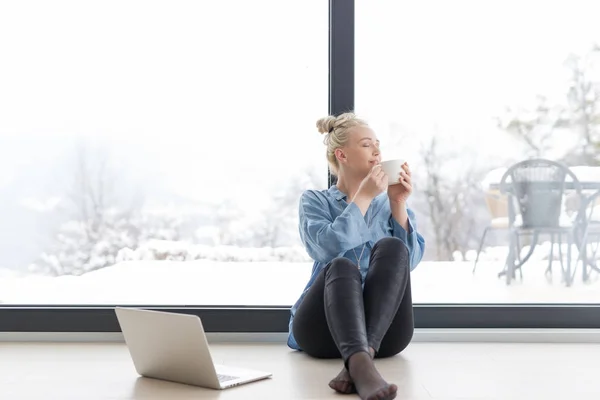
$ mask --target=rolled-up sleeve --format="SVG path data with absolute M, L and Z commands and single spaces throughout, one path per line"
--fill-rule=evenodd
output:
M 422 259 L 425 248 L 425 242 L 423 237 L 418 233 L 417 228 L 416 218 L 414 213 L 411 209 L 407 209 L 408 219 L 408 233 L 391 215 L 390 219 L 390 223 L 392 227 L 392 235 L 402 241 L 406 246 L 409 252 L 411 270 L 415 269 Z
M 366 242 L 371 239 L 371 233 L 358 206 L 354 203 L 350 203 L 339 216 L 333 219 L 327 202 L 320 199 L 312 190 L 303 193 L 300 200 L 299 209 L 299 227 L 301 239 L 310 257 L 319 262 L 325 263 Z

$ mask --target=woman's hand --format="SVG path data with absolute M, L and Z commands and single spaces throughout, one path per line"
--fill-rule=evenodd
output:
M 398 177 L 399 184 L 393 185 L 388 186 L 388 196 L 391 201 L 397 203 L 405 203 L 412 192 L 411 173 L 407 163 L 405 162 L 402 166 L 402 170 Z
M 366 214 L 372 200 L 377 196 L 385 191 L 387 187 L 387 176 L 380 165 L 375 165 L 370 172 L 361 183 L 357 192 L 351 201 L 358 206 L 363 216 Z
M 362 196 L 366 198 L 370 201 L 380 194 L 384 192 L 387 187 L 387 176 L 380 165 L 378 164 L 373 167 L 369 173 L 363 180 L 360 185 L 356 195 L 358 197 Z

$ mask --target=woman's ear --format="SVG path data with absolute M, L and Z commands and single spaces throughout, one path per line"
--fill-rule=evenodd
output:
M 341 148 L 337 148 L 334 153 L 336 157 L 336 159 L 340 162 L 345 162 L 346 160 L 346 156 L 344 152 Z

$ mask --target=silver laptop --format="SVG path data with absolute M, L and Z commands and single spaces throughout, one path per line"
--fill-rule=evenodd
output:
M 215 389 L 224 389 L 251 382 L 271 377 L 272 373 L 214 365 L 200 317 L 193 315 L 145 310 L 133 308 L 116 307 L 115 312 L 136 370 L 142 376 Z

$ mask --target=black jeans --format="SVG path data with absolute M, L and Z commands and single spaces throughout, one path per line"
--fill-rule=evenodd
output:
M 388 237 L 377 242 L 372 250 L 363 291 L 361 274 L 356 265 L 347 258 L 336 258 L 323 269 L 305 296 L 296 313 L 293 325 L 293 334 L 300 348 L 311 356 L 319 358 L 342 358 L 346 366 L 349 357 L 359 351 L 369 351 L 369 347 L 374 348 L 376 357 L 389 357 L 400 353 L 410 342 L 414 333 L 413 311 L 411 293 L 409 256 L 407 248 L 399 239 Z

